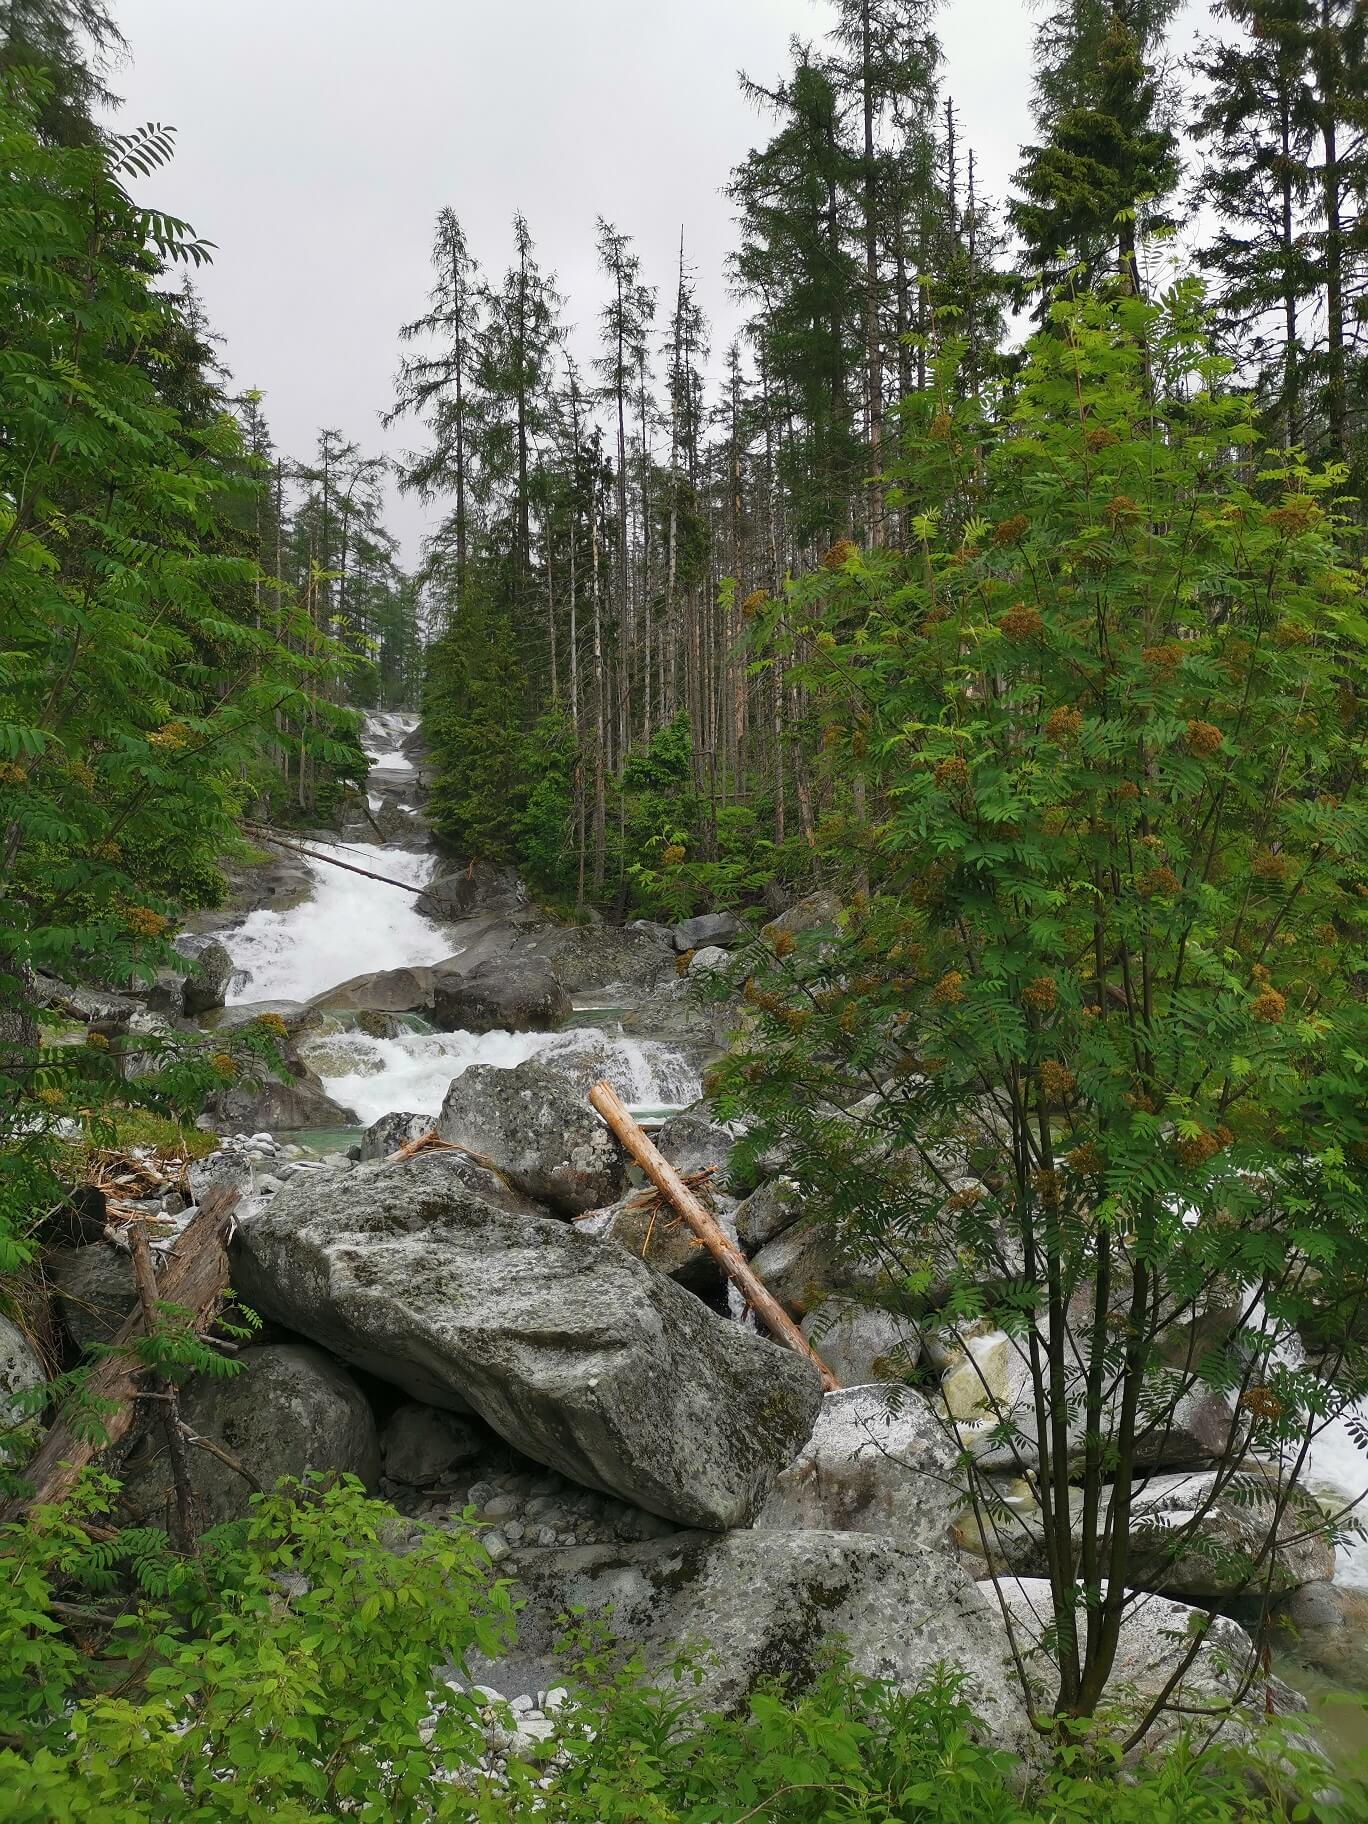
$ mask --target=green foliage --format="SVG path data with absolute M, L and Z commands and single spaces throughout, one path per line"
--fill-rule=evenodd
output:
M 1364 961 L 1368 848 L 1362 575 L 1340 552 L 1334 502 L 1343 470 L 1312 471 L 1298 456 L 1241 474 L 1229 453 L 1258 447 L 1246 403 L 1230 397 L 1205 341 L 1199 290 L 1185 285 L 1164 301 L 1057 306 L 1029 349 L 1015 410 L 992 446 L 946 365 L 898 481 L 919 548 L 818 571 L 771 612 L 774 638 L 794 637 L 795 669 L 836 734 L 824 757 L 845 788 L 847 851 L 865 875 L 840 942 L 751 955 L 753 1026 L 721 1071 L 723 1111 L 755 1121 L 754 1145 L 782 1145 L 815 1206 L 882 1267 L 885 1295 L 923 1312 L 929 1284 L 948 1275 L 950 1291 L 925 1321 L 955 1339 L 1000 1285 L 993 1315 L 1019 1339 L 1033 1443 L 1025 1453 L 1021 1416 L 984 1398 L 989 1440 L 1015 1451 L 1050 1527 L 1062 1712 L 1090 1713 L 1102 1699 L 1128 1574 L 1130 1475 L 1193 1386 L 1224 1391 L 1233 1403 L 1226 1470 L 1251 1455 L 1296 1467 L 1310 1430 L 1368 1389 L 1368 1357 L 1348 1334 L 1317 1375 L 1299 1367 L 1295 1333 L 1327 1296 L 1346 1317 L 1367 1293 Z M 1105 1546 L 1052 1505 L 1051 1474 L 1112 1494 Z M 1246 1315 L 1171 1355 L 1173 1338 L 1219 1295 Z M 1170 1563 L 1192 1546 L 1201 1513 L 1166 1537 Z M 1077 1583 L 1090 1618 L 1086 1648 L 1074 1628 Z M 868 1094 L 859 1123 L 839 1111 Z
M 170 153 L 164 130 L 62 146 L 43 124 L 48 88 L 11 71 L 0 83 L 0 157 L 7 179 L 0 225 L 0 387 L 7 405 L 0 449 L 0 1075 L 0 1270 L 12 1272 L 27 1260 L 34 1223 L 63 1196 L 57 1130 L 67 1121 L 96 1138 L 107 1109 L 145 1109 L 177 1121 L 194 1114 L 207 1090 L 270 1049 L 263 1033 L 204 1048 L 182 1037 L 47 1044 L 37 1028 L 35 971 L 103 985 L 145 980 L 174 961 L 169 940 L 183 907 L 216 903 L 224 890 L 217 859 L 238 845 L 237 815 L 273 774 L 278 727 L 292 728 L 323 776 L 364 777 L 355 716 L 320 701 L 346 671 L 347 657 L 243 552 L 239 523 L 257 497 L 250 459 L 207 371 L 209 354 L 185 295 L 161 288 L 167 272 L 202 263 L 209 249 L 183 222 L 132 200 L 125 182 L 155 173 Z M 98 6 L 50 7 L 55 32 L 103 17 Z
M 468 1819 L 478 1815 L 464 1791 L 443 1785 L 449 1772 L 474 1763 L 481 1742 L 473 1702 L 442 1685 L 442 1667 L 458 1675 L 466 1653 L 496 1653 L 508 1634 L 512 1607 L 473 1534 L 423 1531 L 401 1555 L 389 1548 L 399 1518 L 350 1480 L 257 1498 L 247 1521 L 206 1534 L 198 1559 L 170 1555 L 165 1536 L 149 1529 L 94 1544 L 82 1522 L 103 1512 L 111 1484 L 97 1485 L 74 1511 L 43 1510 L 27 1526 L 0 1532 L 0 1641 L 0 1807 L 15 1824 L 133 1824 L 150 1818 L 311 1820 L 329 1817 Z M 86 1591 L 96 1648 L 79 1652 L 53 1618 L 50 1605 L 59 1586 L 69 1597 Z M 115 1583 L 128 1593 L 107 1612 L 89 1604 Z
M 612 1653 L 583 1628 L 570 1638 L 572 1704 L 561 1713 L 555 1738 L 491 1779 L 478 1701 L 451 1687 L 472 1652 L 495 1659 L 513 1640 L 513 1607 L 472 1531 L 414 1528 L 346 1478 L 254 1498 L 249 1518 L 206 1535 L 198 1558 L 177 1558 L 159 1529 L 98 1530 L 113 1486 L 91 1477 L 72 1503 L 0 1532 L 0 1803 L 14 1824 L 141 1824 L 144 1819 L 383 1819 L 388 1824 L 505 1824 L 535 1816 L 551 1824 L 728 1824 L 759 1815 L 793 1824 L 885 1819 L 929 1824 L 1266 1824 L 1285 1816 L 1290 1762 L 1275 1753 L 1195 1756 L 1184 1746 L 1119 1781 L 1106 1763 L 1033 1771 L 985 1739 L 956 1674 L 940 1670 L 912 1693 L 857 1675 L 838 1656 L 802 1695 L 763 1683 L 733 1715 L 698 1713 L 694 1660 L 682 1655 L 671 1677 L 650 1681 L 640 1658 Z M 1322 1818 L 1361 1816 L 1349 1800 Z M 1253 1796 L 1268 1781 L 1277 1797 Z

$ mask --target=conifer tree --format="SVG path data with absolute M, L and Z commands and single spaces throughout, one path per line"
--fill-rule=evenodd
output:
M 1159 67 L 1165 30 L 1178 0 L 1056 0 L 1037 30 L 1034 111 L 1042 142 L 1025 148 L 1010 213 L 1025 248 L 1025 273 L 1048 293 L 1064 269 L 1079 267 L 1090 284 L 1111 269 L 1124 288 L 1138 294 L 1142 285 L 1136 257 L 1139 234 L 1168 225 L 1163 207 L 1179 176 L 1173 105 Z

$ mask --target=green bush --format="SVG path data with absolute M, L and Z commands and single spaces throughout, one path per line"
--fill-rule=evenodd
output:
M 583 1629 L 571 1636 L 573 1701 L 556 1736 L 492 1776 L 480 1701 L 445 1684 L 473 1650 L 494 1657 L 513 1640 L 513 1605 L 471 1528 L 440 1532 L 411 1525 L 348 1479 L 255 1497 L 249 1519 L 205 1534 L 196 1558 L 176 1557 L 158 1530 L 101 1531 L 112 1484 L 93 1479 L 65 1510 L 46 1509 L 0 1536 L 0 1813 L 12 1824 L 127 1824 L 244 1819 L 296 1824 L 343 1817 L 395 1824 L 505 1824 L 535 1818 L 550 1824 L 824 1824 L 857 1819 L 896 1824 L 1255 1824 L 1311 1815 L 1284 1788 L 1291 1761 L 1272 1736 L 1265 1751 L 1195 1753 L 1187 1744 L 1125 1773 L 1103 1748 L 1075 1750 L 1070 1764 L 1035 1773 L 985 1737 L 953 1672 L 939 1672 L 914 1694 L 859 1676 L 837 1657 L 804 1695 L 764 1685 L 737 1715 L 699 1713 L 695 1662 L 681 1657 L 673 1678 L 652 1685 L 637 1658 L 622 1663 Z M 1317 1824 L 1348 1824 L 1368 1811 L 1346 1781 L 1341 1799 L 1316 1809 Z

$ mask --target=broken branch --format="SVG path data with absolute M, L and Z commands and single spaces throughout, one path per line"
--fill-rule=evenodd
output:
M 631 1115 L 610 1083 L 601 1080 L 589 1090 L 589 1102 L 616 1138 L 701 1241 L 778 1341 L 811 1362 L 821 1377 L 824 1391 L 836 1391 L 838 1382 L 794 1322 L 760 1280 L 748 1262 Z

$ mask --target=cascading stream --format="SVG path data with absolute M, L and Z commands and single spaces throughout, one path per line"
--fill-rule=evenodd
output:
M 429 966 L 457 954 L 451 936 L 417 910 L 416 893 L 368 875 L 385 875 L 414 889 L 426 884 L 436 865 L 433 855 L 377 844 L 309 841 L 307 847 L 337 863 L 306 858 L 314 889 L 307 901 L 283 911 L 260 909 L 223 937 L 238 969 L 228 998 L 233 1005 L 271 1000 L 305 1002 L 353 977 L 382 970 Z M 696 1100 L 701 1088 L 694 1064 L 666 1044 L 636 1039 L 588 1022 L 559 1032 L 489 1033 L 413 1031 L 382 1038 L 342 1026 L 313 1033 L 302 1041 L 301 1054 L 321 1078 L 329 1094 L 367 1124 L 394 1110 L 436 1116 L 451 1081 L 476 1063 L 508 1069 L 539 1053 L 607 1045 L 607 1073 L 632 1107 L 671 1108 Z M 366 718 L 362 743 L 376 770 L 392 773 L 414 770 L 399 744 L 416 726 L 415 716 L 395 712 Z

